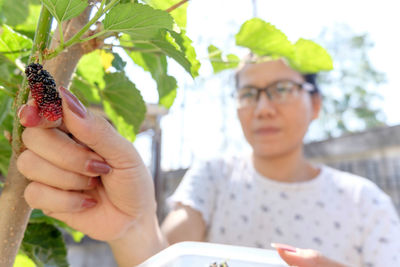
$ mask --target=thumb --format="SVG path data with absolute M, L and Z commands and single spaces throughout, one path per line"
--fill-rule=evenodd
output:
M 63 118 L 65 126 L 75 138 L 86 145 L 106 160 L 108 164 L 115 168 L 130 168 L 138 165 L 138 163 L 142 164 L 142 160 L 131 143 L 120 135 L 104 118 L 99 115 L 94 114 L 87 110 L 83 104 L 68 90 L 61 86 L 59 90 L 62 98 L 63 114 Z

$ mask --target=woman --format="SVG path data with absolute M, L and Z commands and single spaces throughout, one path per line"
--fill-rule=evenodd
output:
M 283 259 L 290 265 L 302 267 L 385 266 L 399 266 L 400 234 L 399 219 L 388 196 L 367 180 L 323 166 L 314 166 L 303 157 L 303 138 L 310 124 L 318 115 L 321 104 L 320 96 L 313 86 L 306 82 L 303 76 L 289 67 L 281 60 L 253 64 L 247 64 L 238 72 L 237 81 L 238 115 L 245 136 L 253 151 L 251 156 L 222 160 L 213 160 L 190 170 L 175 193 L 170 199 L 175 209 L 168 215 L 160 230 L 155 213 L 156 208 L 152 180 L 140 157 L 132 146 L 104 120 L 87 111 L 71 93 L 64 89 L 60 89 L 63 100 L 64 126 L 57 128 L 42 128 L 43 124 L 33 106 L 23 106 L 19 113 L 22 125 L 30 126 L 23 132 L 23 141 L 28 149 L 18 158 L 18 169 L 32 182 L 25 191 L 25 199 L 34 208 L 43 209 L 45 213 L 58 219 L 96 239 L 108 241 L 120 266 L 131 266 L 139 263 L 172 243 L 186 240 L 205 241 L 262 247 L 267 248 L 271 242 L 284 243 L 274 245 Z M 66 132 L 74 135 L 72 140 Z

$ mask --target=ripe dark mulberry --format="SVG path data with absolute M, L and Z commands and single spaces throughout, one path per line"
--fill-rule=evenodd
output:
M 37 63 L 31 63 L 26 67 L 25 71 L 29 84 L 31 94 L 37 105 L 39 110 L 39 114 L 45 118 L 50 121 L 55 121 L 62 117 L 62 102 L 58 92 L 56 89 L 56 84 L 52 76 L 45 70 L 44 70 L 42 65 Z

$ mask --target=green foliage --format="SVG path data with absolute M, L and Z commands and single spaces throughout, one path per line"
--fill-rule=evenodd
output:
M 16 257 L 13 267 L 36 267 L 35 263 L 26 255 L 22 253 L 18 253 L 18 255 Z
M 133 134 L 138 132 L 140 128 L 140 125 L 144 119 L 146 111 L 146 107 L 139 91 L 133 83 L 126 77 L 124 73 L 118 72 L 114 73 L 110 73 L 105 75 L 104 79 L 106 84 L 105 88 L 101 92 L 103 101 L 104 101 L 109 105 L 105 110 L 108 115 L 119 131 L 120 124 L 124 122 L 133 127 Z M 125 137 L 127 137 L 133 141 L 135 135 L 131 135 Z M 114 112 L 110 112 L 111 108 Z
M 236 44 L 240 46 L 248 48 L 254 53 L 260 56 L 266 56 L 291 57 L 294 52 L 293 44 L 287 39 L 286 35 L 271 24 L 264 21 L 258 18 L 254 18 L 245 22 L 241 27 L 240 31 L 236 35 Z
M 29 1 L 27 0 L 5 0 L 2 7 L 2 12 L 5 18 L 5 23 L 11 26 L 14 26 L 20 24 L 24 22 L 26 18 L 26 15 L 29 11 Z
M 222 51 L 218 48 L 211 44 L 208 48 L 209 58 L 215 74 L 224 70 L 229 69 L 236 68 L 240 62 L 240 60 L 236 55 L 232 54 L 228 54 L 224 60 L 222 57 Z
M 16 32 L 6 25 L 2 25 L 0 32 L 0 53 L 9 59 L 13 61 L 18 58 L 29 54 L 30 49 L 32 46 L 32 40 Z
M 288 59 L 292 67 L 304 73 L 316 73 L 325 70 L 333 70 L 333 63 L 331 58 L 329 54 L 326 50 L 316 43 L 312 41 L 300 38 L 294 45 L 294 55 Z
M 125 4 L 120 4 L 111 9 L 109 13 L 106 14 L 104 21 L 104 30 L 107 32 L 122 32 L 130 34 L 131 38 L 137 40 L 147 40 L 157 35 L 161 29 L 167 29 L 172 30 L 173 20 L 171 16 L 165 11 L 154 9 L 147 5 L 132 3 L 127 3 Z
M 88 5 L 88 1 L 84 0 L 65 0 L 61 1 L 57 0 L 42 0 L 43 3 L 58 22 L 62 22 L 63 21 L 68 20 L 79 15 Z
M 186 27 L 187 18 L 186 16 L 188 3 L 184 4 L 178 8 L 177 8 L 170 13 L 179 27 L 183 29 Z M 179 0 L 145 0 L 146 3 L 157 9 L 165 10 L 181 1 Z
M 50 267 L 68 267 L 67 257 L 67 253 L 64 241 L 61 232 L 54 226 L 50 224 L 44 223 L 29 223 L 24 236 L 23 242 L 20 249 L 21 249 L 23 253 L 29 256 L 29 258 L 33 260 L 37 266 Z
M 368 128 L 381 126 L 385 125 L 385 118 L 378 104 L 381 99 L 378 88 L 382 84 L 386 81 L 384 73 L 375 69 L 371 63 L 368 54 L 373 45 L 367 34 L 356 34 L 348 25 L 337 25 L 331 28 L 326 28 L 321 34 L 319 38 L 321 43 L 325 46 L 335 59 L 335 69 L 328 73 L 320 73 L 318 76 L 318 82 L 324 94 L 324 101 L 322 113 L 318 122 L 319 129 L 323 129 L 318 139 L 334 137 L 347 133 L 364 130 Z

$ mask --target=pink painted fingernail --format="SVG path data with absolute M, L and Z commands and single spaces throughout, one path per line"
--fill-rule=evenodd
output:
M 280 249 L 291 252 L 296 252 L 296 248 L 285 244 L 277 243 L 271 243 L 271 247 L 275 248 L 276 249 Z
M 86 167 L 87 171 L 98 174 L 107 174 L 111 171 L 111 167 L 107 164 L 104 162 L 96 160 L 89 160 Z
M 89 208 L 94 207 L 97 203 L 97 201 L 93 199 L 87 198 L 82 202 L 82 207 L 85 208 Z
M 79 101 L 77 97 L 70 92 L 70 91 L 65 88 L 61 86 L 59 89 L 60 92 L 62 97 L 66 102 L 68 107 L 71 111 L 77 115 L 82 118 L 85 118 L 86 114 L 86 109 L 83 104 Z
M 88 181 L 88 187 L 93 188 L 91 187 L 96 187 L 99 183 L 98 179 L 100 178 L 94 177 L 90 177 Z

